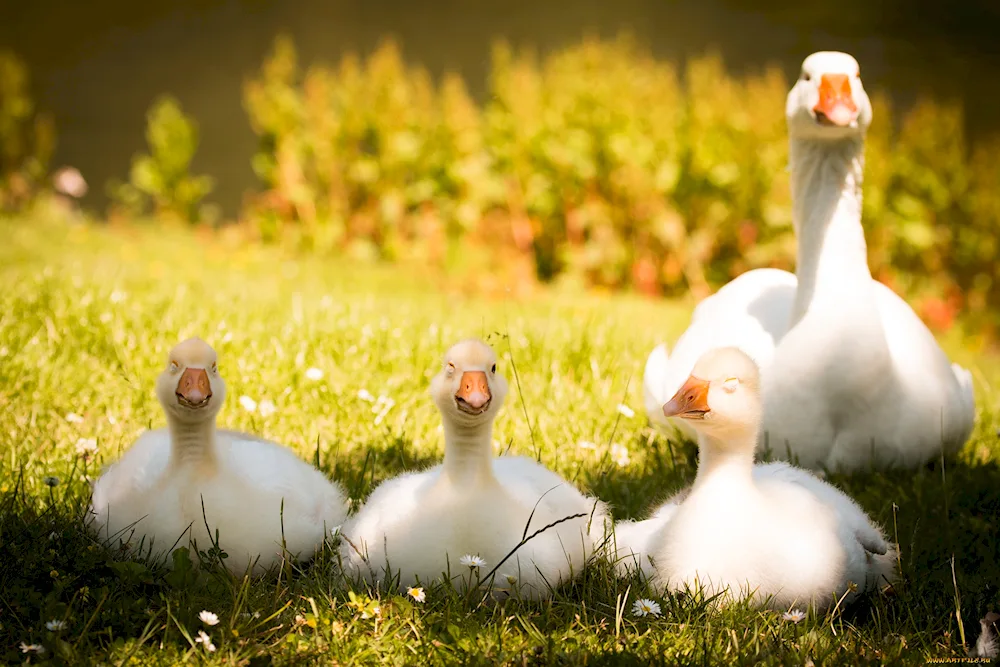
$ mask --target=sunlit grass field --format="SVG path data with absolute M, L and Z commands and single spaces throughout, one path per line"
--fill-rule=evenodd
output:
M 218 238 L 160 229 L 112 230 L 20 219 L 0 224 L 0 660 L 75 664 L 790 664 L 924 664 L 929 658 L 962 657 L 978 634 L 980 617 L 1000 607 L 1000 450 L 995 384 L 1000 378 L 998 359 L 969 348 L 956 332 L 944 342 L 956 360 L 975 370 L 979 414 L 974 438 L 957 460 L 912 472 L 835 477 L 900 544 L 904 582 L 892 596 L 877 595 L 834 615 L 789 622 L 779 614 L 737 607 L 716 613 L 697 600 L 659 595 L 639 579 L 620 580 L 600 561 L 546 603 L 490 603 L 475 595 L 432 587 L 421 604 L 399 593 L 344 589 L 331 549 L 308 564 L 248 583 L 211 570 L 173 571 L 129 563 L 106 551 L 82 529 L 89 483 L 145 429 L 165 423 L 152 388 L 171 345 L 195 334 L 215 345 L 229 393 L 219 423 L 280 441 L 345 486 L 356 504 L 391 475 L 439 462 L 444 446 L 427 385 L 448 345 L 466 336 L 483 337 L 497 349 L 512 389 L 495 430 L 497 451 L 531 455 L 610 504 L 617 518 L 636 517 L 695 476 L 695 445 L 652 433 L 641 407 L 641 366 L 654 343 L 675 339 L 687 323 L 691 306 L 631 297 L 547 292 L 526 299 L 468 296 L 462 286 L 412 270 L 356 266 L 344 260 L 293 259 L 269 250 L 239 248 Z M 662 615 L 636 617 L 631 608 L 639 597 L 658 601 Z M 202 609 L 218 614 L 214 627 L 198 619 Z M 214 651 L 195 641 L 200 629 L 209 635 Z

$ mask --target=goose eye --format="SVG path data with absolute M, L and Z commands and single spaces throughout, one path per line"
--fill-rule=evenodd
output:
M 212 366 L 211 367 L 211 372 L 215 375 L 218 371 L 217 362 L 213 362 Z
M 807 72 L 803 71 L 801 75 L 801 77 L 804 81 L 808 81 L 807 82 L 811 80 L 811 75 Z
M 176 361 L 170 361 L 169 368 L 171 372 L 175 372 L 179 370 L 180 366 L 179 365 Z
M 496 365 L 495 362 L 492 366 L 491 371 L 492 375 L 496 373 Z
M 446 371 L 449 376 L 453 374 L 455 372 L 456 368 L 453 362 L 448 362 L 446 369 Z
M 738 378 L 727 378 L 723 384 L 723 388 L 726 392 L 731 393 L 736 390 L 740 383 Z

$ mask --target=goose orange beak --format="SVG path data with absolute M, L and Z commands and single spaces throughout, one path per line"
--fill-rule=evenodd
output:
M 492 397 L 485 371 L 465 371 L 461 378 L 460 387 L 455 397 L 459 409 L 469 414 L 477 415 L 483 413 L 489 406 Z
M 848 125 L 856 119 L 858 111 L 852 93 L 850 80 L 847 74 L 822 74 L 819 89 L 819 100 L 813 109 L 819 122 L 843 127 Z
M 708 403 L 708 396 L 710 383 L 694 376 L 690 376 L 684 384 L 672 398 L 663 407 L 663 412 L 666 417 L 675 417 L 692 420 L 701 420 L 710 410 Z
M 186 368 L 180 378 L 175 392 L 179 403 L 190 408 L 200 408 L 207 405 L 212 396 L 210 381 L 206 370 L 202 368 Z

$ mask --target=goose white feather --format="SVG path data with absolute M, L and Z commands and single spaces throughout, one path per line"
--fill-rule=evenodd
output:
M 759 371 L 751 358 L 735 347 L 711 350 L 700 358 L 686 382 L 664 407 L 664 414 L 686 420 L 698 434 L 699 464 L 695 484 L 663 505 L 650 520 L 616 526 L 619 569 L 641 568 L 658 587 L 676 590 L 701 588 L 707 595 L 720 595 L 720 602 L 754 596 L 754 601 L 781 610 L 797 605 L 813 605 L 821 611 L 842 598 L 845 605 L 864 592 L 874 590 L 895 580 L 896 549 L 853 500 L 837 488 L 806 471 L 781 462 L 753 466 L 753 456 L 762 414 Z
M 739 347 L 760 365 L 763 375 L 765 415 L 760 444 L 779 458 L 789 458 L 806 467 L 854 470 L 869 467 L 913 467 L 960 449 L 972 431 L 975 414 L 973 388 L 969 371 L 950 363 L 929 330 L 903 300 L 883 284 L 873 280 L 868 267 L 861 212 L 864 136 L 871 119 L 871 106 L 861 82 L 856 60 L 845 53 L 819 52 L 804 60 L 802 75 L 788 95 L 786 114 L 789 129 L 793 216 L 798 242 L 797 274 L 771 269 L 750 270 L 698 305 L 690 325 L 668 356 L 665 346 L 655 348 L 647 362 L 644 380 L 646 410 L 655 425 L 672 423 L 691 435 L 681 420 L 666 421 L 660 408 L 685 379 L 698 358 L 707 350 L 728 345 Z
M 529 458 L 491 455 L 493 423 L 507 392 L 507 383 L 496 367 L 497 359 L 492 349 L 478 340 L 460 341 L 446 353 L 443 370 L 431 381 L 431 393 L 444 421 L 445 454 L 443 463 L 423 472 L 408 473 L 385 482 L 373 491 L 363 508 L 343 527 L 345 567 L 371 582 L 399 579 L 400 585 L 426 584 L 449 577 L 460 587 L 500 566 L 491 582 L 498 595 L 513 593 L 526 598 L 547 598 L 552 588 L 578 574 L 594 550 L 594 541 L 603 537 L 606 508 L 599 500 L 583 496 L 573 485 Z M 487 563 L 475 573 L 459 564 L 464 555 L 477 555 Z M 524 538 L 551 526 L 519 546 Z M 514 550 L 507 562 L 500 562 Z
M 343 523 L 348 512 L 343 492 L 320 472 L 280 445 L 244 433 L 216 429 L 215 419 L 226 395 L 225 383 L 219 373 L 214 349 L 195 337 L 179 344 L 170 353 L 168 364 L 157 380 L 156 391 L 167 417 L 168 428 L 145 432 L 94 484 L 90 514 L 99 537 L 111 545 L 129 545 L 134 553 L 164 560 L 173 549 L 194 543 L 198 550 L 210 550 L 218 533 L 218 546 L 229 556 L 223 561 L 232 572 L 242 575 L 252 563 L 254 573 L 261 573 L 286 557 L 309 558 L 321 547 L 328 530 Z

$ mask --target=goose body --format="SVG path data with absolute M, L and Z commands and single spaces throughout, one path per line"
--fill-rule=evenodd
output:
M 852 498 L 807 471 L 782 462 L 752 465 L 757 429 L 761 415 L 759 379 L 754 361 L 736 348 L 721 348 L 702 355 L 688 380 L 663 409 L 666 414 L 686 420 L 699 436 L 699 466 L 695 484 L 663 505 L 650 520 L 615 526 L 620 569 L 641 568 L 658 587 L 676 590 L 699 588 L 723 601 L 753 596 L 756 602 L 779 609 L 808 604 L 822 610 L 842 599 L 846 605 L 862 592 L 874 590 L 895 580 L 895 549 Z
M 216 365 L 215 354 L 205 342 L 192 338 L 173 349 L 168 367 L 157 382 L 157 393 L 168 417 L 168 428 L 145 432 L 119 461 L 110 466 L 94 485 L 90 511 L 98 536 L 110 545 L 128 544 L 134 553 L 169 562 L 171 550 L 193 544 L 202 552 L 212 548 L 218 530 L 218 545 L 227 555 L 224 564 L 234 573 L 243 574 L 251 564 L 255 573 L 261 573 L 284 558 L 310 558 L 321 545 L 329 530 L 343 523 L 347 513 L 344 494 L 319 471 L 282 446 L 251 435 L 215 428 L 215 417 L 225 397 L 225 387 Z
M 463 341 L 448 351 L 443 371 L 433 380 L 431 390 L 444 421 L 445 462 L 426 471 L 405 474 L 382 483 L 344 528 L 344 560 L 353 572 L 370 581 L 394 580 L 397 575 L 401 585 L 429 584 L 450 577 L 459 588 L 466 582 L 488 584 L 526 598 L 547 598 L 552 588 L 578 574 L 595 548 L 591 533 L 603 528 L 605 505 L 580 493 L 572 484 L 527 457 L 492 457 L 492 424 L 507 392 L 506 381 L 497 371 L 494 351 L 479 341 Z M 465 555 L 476 556 L 485 562 L 476 569 L 460 564 Z M 524 538 L 558 521 L 550 527 L 518 547 Z M 497 566 L 492 582 L 481 580 Z
M 869 274 L 861 215 L 864 133 L 871 119 L 871 107 L 858 76 L 856 60 L 844 53 L 820 52 L 803 63 L 803 75 L 789 94 L 786 112 L 789 128 L 794 222 L 798 241 L 797 274 L 771 269 L 755 269 L 734 280 L 696 307 L 691 324 L 668 355 L 665 345 L 656 347 L 647 361 L 644 382 L 645 406 L 652 422 L 664 427 L 668 422 L 659 408 L 676 391 L 703 352 L 721 346 L 738 346 L 759 364 L 763 377 L 765 415 L 760 444 L 777 457 L 790 459 L 806 467 L 854 470 L 875 467 L 916 467 L 942 454 L 956 453 L 971 434 L 975 412 L 971 374 L 950 362 L 930 332 L 905 301 Z M 691 429 L 677 420 L 670 421 L 691 436 Z

